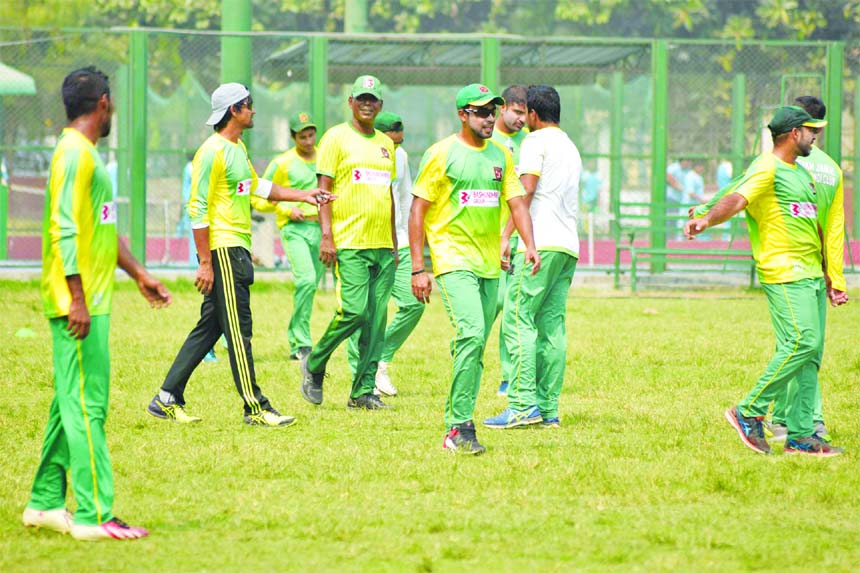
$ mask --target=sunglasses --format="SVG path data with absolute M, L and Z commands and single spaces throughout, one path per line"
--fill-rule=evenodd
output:
M 470 108 L 466 107 L 468 108 L 463 108 L 463 111 L 470 114 L 473 114 L 477 117 L 483 119 L 487 118 L 491 116 L 495 117 L 497 114 L 497 110 L 495 107 L 491 108 L 484 107 L 474 108 Z
M 244 100 L 241 101 L 233 105 L 236 107 L 241 111 L 242 107 L 247 107 L 247 109 L 252 110 L 253 110 L 253 100 L 250 96 Z

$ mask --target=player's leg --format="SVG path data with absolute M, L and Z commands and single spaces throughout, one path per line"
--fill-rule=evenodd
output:
M 315 293 L 320 280 L 321 270 L 325 268 L 319 260 L 319 244 L 320 228 L 318 224 L 313 222 L 290 222 L 281 229 L 281 236 L 285 251 L 293 273 L 294 285 L 293 309 L 287 332 L 291 355 L 297 359 L 311 347 L 310 321 Z
M 359 358 L 353 377 L 353 383 L 350 397 L 352 402 L 357 402 L 359 407 L 378 406 L 381 402 L 372 395 L 375 385 L 375 375 L 383 347 L 387 314 L 387 306 L 394 280 L 394 258 L 390 249 L 374 249 L 367 252 L 373 264 L 370 268 L 370 278 L 367 297 L 367 320 L 361 329 L 358 342 Z M 364 400 L 359 399 L 366 396 Z
M 563 253 L 542 253 L 542 274 L 544 255 L 558 259 L 557 270 L 553 277 L 543 304 L 536 316 L 538 336 L 536 348 L 536 387 L 537 401 L 545 426 L 557 426 L 559 418 L 558 405 L 563 383 L 566 364 L 567 339 L 566 332 L 566 312 L 567 300 L 577 263 L 577 258 Z

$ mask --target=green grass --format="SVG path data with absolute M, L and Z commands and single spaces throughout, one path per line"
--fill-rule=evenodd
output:
M 149 310 L 127 281 L 119 284 L 112 321 L 112 394 L 108 433 L 115 474 L 117 516 L 152 529 L 152 536 L 142 542 L 83 544 L 52 533 L 27 530 L 19 524 L 36 464 L 51 393 L 50 334 L 40 309 L 36 283 L 0 283 L 3 349 L 0 359 L 0 432 L 3 442 L 0 518 L 0 570 L 5 571 L 449 571 L 854 571 L 860 561 L 860 500 L 857 324 L 860 320 L 858 303 L 830 311 L 822 379 L 828 423 L 836 442 L 849 451 L 844 457 L 822 460 L 774 455 L 766 458 L 745 449 L 721 415 L 749 389 L 770 356 L 774 343 L 763 294 L 736 290 L 686 298 L 606 297 L 602 290 L 578 290 L 568 301 L 568 367 L 561 404 L 562 430 L 478 431 L 489 452 L 478 459 L 449 456 L 441 448 L 444 431 L 441 416 L 451 369 L 446 347 L 452 332 L 437 297 L 397 359 L 391 370 L 401 394 L 391 412 L 347 412 L 348 374 L 343 347 L 332 358 L 324 405 L 316 409 L 300 399 L 298 364 L 288 361 L 284 333 L 292 302 L 288 286 L 272 283 L 256 285 L 253 292 L 255 359 L 260 386 L 282 412 L 298 416 L 298 425 L 281 431 L 245 427 L 224 351 L 219 346 L 220 364 L 199 366 L 186 393 L 191 413 L 205 417 L 202 425 L 183 427 L 149 418 L 144 411 L 197 315 L 200 300 L 188 282 L 171 283 L 175 305 L 158 312 Z M 505 404 L 495 393 L 499 373 L 496 331 L 490 340 L 475 420 L 497 413 Z M 331 316 L 334 297 L 326 292 L 317 298 L 313 328 L 317 338 Z M 22 326 L 35 330 L 36 338 L 14 337 Z

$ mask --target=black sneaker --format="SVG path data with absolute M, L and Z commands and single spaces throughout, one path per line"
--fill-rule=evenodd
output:
M 390 408 L 380 398 L 372 393 L 368 394 L 363 394 L 356 398 L 350 398 L 347 403 L 347 408 L 354 409 L 376 410 Z
M 749 448 L 758 453 L 766 454 L 770 454 L 770 447 L 764 435 L 764 430 L 763 417 L 745 417 L 739 413 L 737 407 L 732 407 L 725 411 L 725 416 L 727 420 L 738 433 L 743 443 Z
M 300 361 L 302 375 L 301 392 L 305 400 L 315 405 L 320 405 L 323 401 L 323 380 L 325 376 L 325 371 L 318 373 L 313 373 L 308 370 L 308 357 L 306 354 Z
M 485 452 L 486 448 L 477 441 L 475 427 L 473 422 L 469 421 L 461 424 L 457 424 L 453 426 L 446 435 L 443 444 L 443 448 L 451 452 L 472 455 L 479 455 Z
M 299 361 L 308 356 L 311 352 L 311 347 L 307 346 L 303 346 L 298 348 L 295 352 L 291 353 L 289 357 L 290 360 Z

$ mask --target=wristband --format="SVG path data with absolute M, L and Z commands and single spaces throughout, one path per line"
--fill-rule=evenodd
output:
M 411 275 L 414 276 L 421 274 L 425 272 L 427 272 L 423 269 L 419 269 L 421 270 L 413 271 L 412 270 Z

